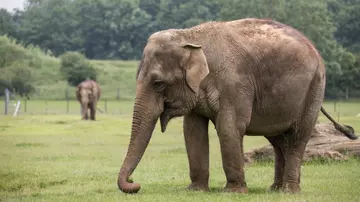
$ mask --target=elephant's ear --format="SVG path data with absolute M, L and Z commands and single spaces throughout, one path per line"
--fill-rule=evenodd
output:
M 208 75 L 209 71 L 207 61 L 205 56 L 201 48 L 201 46 L 192 44 L 186 44 L 182 46 L 190 51 L 189 57 L 186 62 L 184 66 L 186 73 L 186 81 L 189 87 L 196 93 L 198 92 L 201 81 Z

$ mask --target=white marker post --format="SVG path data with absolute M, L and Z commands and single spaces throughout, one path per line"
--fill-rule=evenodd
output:
M 18 111 L 20 106 L 20 100 L 17 101 L 19 102 L 17 102 L 15 110 L 13 116 L 17 116 Z

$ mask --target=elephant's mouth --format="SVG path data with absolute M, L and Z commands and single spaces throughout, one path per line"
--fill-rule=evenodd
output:
M 160 117 L 161 131 L 163 134 L 166 130 L 168 124 L 171 119 L 177 117 L 183 116 L 186 112 L 187 111 L 185 108 L 177 106 L 171 105 L 174 103 L 165 103 L 164 106 L 164 110 L 161 114 Z M 177 101 L 176 104 L 179 104 Z
M 160 117 L 161 131 L 163 134 L 166 130 L 167 125 L 171 118 L 165 110 L 161 113 Z

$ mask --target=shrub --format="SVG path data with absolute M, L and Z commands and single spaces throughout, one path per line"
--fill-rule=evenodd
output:
M 37 68 L 41 66 L 40 58 L 32 54 L 32 50 L 25 49 L 21 44 L 16 43 L 16 41 L 5 36 L 0 36 L 0 95 L 2 95 L 6 87 L 7 89 L 14 90 L 22 96 L 27 96 L 30 92 L 34 91 L 33 82 L 33 78 L 32 69 Z
M 71 52 L 67 52 L 60 56 L 61 63 L 60 67 L 60 71 L 63 76 L 71 86 L 76 86 L 84 80 L 89 79 L 96 80 L 97 74 L 96 70 L 94 68 L 91 64 L 85 57 L 85 56 L 78 52 L 77 52 L 69 51 Z

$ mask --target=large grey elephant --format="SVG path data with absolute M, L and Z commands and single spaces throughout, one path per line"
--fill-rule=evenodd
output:
M 208 129 L 209 119 L 215 126 L 220 142 L 223 166 L 227 182 L 224 190 L 247 194 L 248 190 L 243 169 L 244 163 L 243 140 L 245 134 L 251 136 L 265 136 L 273 146 L 276 154 L 275 163 L 275 177 L 271 189 L 294 193 L 300 192 L 300 176 L 301 162 L 305 148 L 320 111 L 322 107 L 325 85 L 325 68 L 323 60 L 314 46 L 305 36 L 295 29 L 277 21 L 251 18 L 225 22 L 209 22 L 187 29 L 172 29 L 156 32 L 150 36 L 144 50 L 137 74 L 137 84 L 130 143 L 118 177 L 118 185 L 120 190 L 126 193 L 137 193 L 141 185 L 128 180 L 140 161 L 148 144 L 157 121 L 160 117 L 161 131 L 164 132 L 170 119 L 184 115 L 183 126 L 190 171 L 191 184 L 188 189 L 199 190 L 208 190 L 209 170 L 209 150 Z M 335 126 L 351 139 L 357 138 L 352 131 L 334 122 Z
M 77 100 L 78 100 L 81 106 L 82 118 L 82 120 L 87 120 L 89 119 L 88 112 L 90 109 L 90 120 L 96 120 L 96 115 L 97 103 L 100 98 L 101 93 L 101 89 L 98 83 L 97 83 L 93 80 L 85 80 L 78 85 L 76 91 Z

